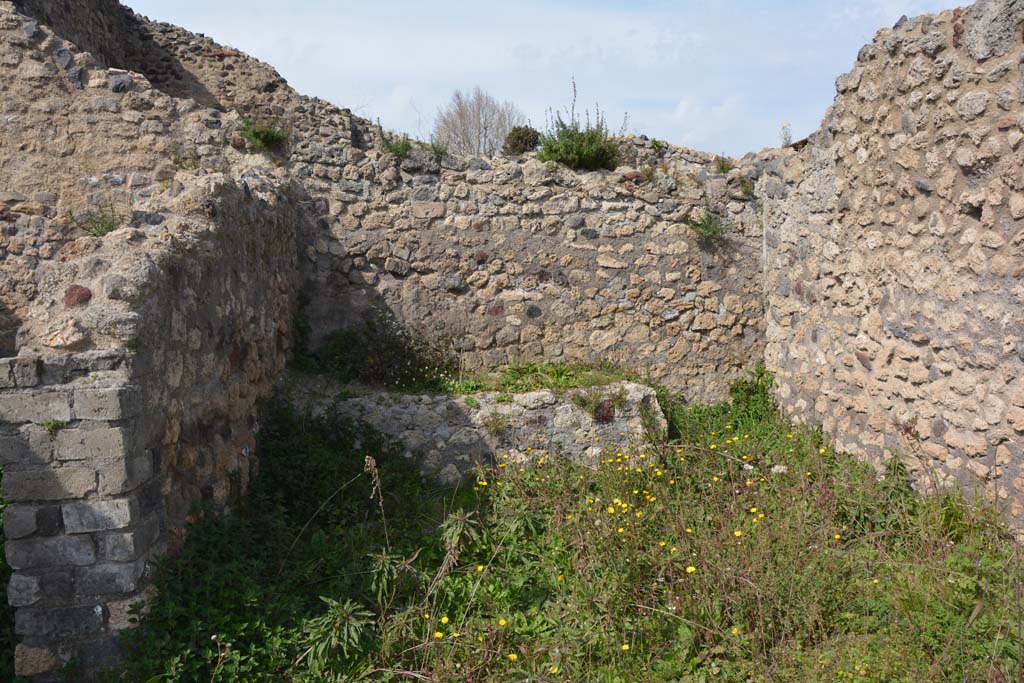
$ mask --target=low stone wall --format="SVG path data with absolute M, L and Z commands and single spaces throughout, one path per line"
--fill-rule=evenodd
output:
M 346 391 L 329 381 L 299 376 L 288 379 L 281 391 L 298 409 L 319 413 L 330 409 L 350 419 L 365 422 L 384 434 L 398 440 L 407 448 L 406 456 L 417 462 L 425 476 L 448 486 L 466 480 L 478 465 L 491 466 L 500 461 L 518 462 L 541 453 L 594 464 L 607 451 L 620 451 L 656 442 L 666 434 L 667 425 L 652 388 L 628 381 L 555 393 L 547 390 L 515 394 L 488 392 L 465 396 L 400 394 L 377 392 L 345 399 Z

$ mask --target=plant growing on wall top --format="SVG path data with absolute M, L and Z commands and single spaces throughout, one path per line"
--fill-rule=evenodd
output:
M 595 105 L 595 118 L 591 121 L 589 111 L 585 111 L 582 119 L 576 112 L 577 89 L 574 79 L 572 83 L 573 97 L 570 107 L 564 112 L 550 112 L 547 130 L 540 140 L 541 149 L 538 158 L 543 161 L 553 161 L 561 163 L 575 170 L 595 170 L 602 169 L 613 170 L 619 163 L 619 151 L 617 143 L 609 131 L 605 117 L 599 107 Z M 626 122 L 625 117 L 620 135 L 624 133 Z

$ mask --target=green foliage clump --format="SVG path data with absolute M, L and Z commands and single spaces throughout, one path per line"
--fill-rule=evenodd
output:
M 728 226 L 722 222 L 721 218 L 707 206 L 704 211 L 696 218 L 692 217 L 687 220 L 687 226 L 697 234 L 699 241 L 706 243 L 713 243 L 723 239 L 728 230 Z
M 590 120 L 588 111 L 582 119 L 576 112 L 576 85 L 573 81 L 573 102 L 563 117 L 563 112 L 557 112 L 550 118 L 548 128 L 540 141 L 541 148 L 538 158 L 542 161 L 553 161 L 564 164 L 572 169 L 589 171 L 601 169 L 613 170 L 619 163 L 619 145 L 610 133 L 605 118 L 600 109 L 596 107 L 594 122 Z
M 598 386 L 636 377 L 623 369 L 608 363 L 572 363 L 523 362 L 514 364 L 495 372 L 470 374 L 448 384 L 447 391 L 454 394 L 465 394 L 490 391 L 509 393 L 521 393 L 545 389 L 560 392 L 570 389 Z
M 715 159 L 715 171 L 720 174 L 726 174 L 734 168 L 733 162 L 728 157 L 720 156 Z
M 406 158 L 412 151 L 413 145 L 408 135 L 397 136 L 386 133 L 378 120 L 377 127 L 378 139 L 382 150 L 387 153 L 399 158 Z M 445 146 L 445 152 L 448 150 Z
M 239 136 L 243 138 L 254 151 L 271 151 L 279 149 L 288 139 L 288 132 L 275 120 L 250 119 L 243 122 L 238 131 Z
M 883 478 L 867 465 L 834 452 L 817 431 L 797 428 L 781 417 L 771 396 L 771 375 L 757 368 L 732 388 L 729 402 L 695 406 L 663 390 L 660 398 L 671 427 L 668 443 L 605 450 L 591 467 L 537 449 L 518 459 L 498 453 L 495 468 L 481 469 L 461 493 L 431 488 L 417 476 L 398 448 L 371 431 L 331 416 L 309 418 L 273 404 L 262 419 L 261 470 L 248 506 L 235 518 L 201 517 L 177 559 L 163 561 L 157 579 L 158 594 L 140 628 L 126 635 L 123 679 L 242 683 L 380 680 L 475 681 L 648 681 L 658 683 L 855 681 L 859 683 L 907 683 L 941 680 L 981 683 L 1018 680 L 1024 641 L 1019 625 L 1024 604 L 1021 553 L 992 508 L 954 494 L 923 498 L 909 488 L 907 474 L 895 458 Z
M 50 439 L 54 440 L 58 432 L 68 424 L 66 421 L 54 419 L 49 419 L 40 423 L 40 425 L 47 433 Z
M 666 142 L 656 138 L 652 138 L 650 142 L 653 149 L 657 152 L 661 152 L 665 150 L 668 146 Z
M 541 136 L 540 132 L 528 125 L 519 125 L 511 128 L 504 141 L 502 153 L 509 156 L 517 156 L 529 152 L 535 151 L 539 145 Z

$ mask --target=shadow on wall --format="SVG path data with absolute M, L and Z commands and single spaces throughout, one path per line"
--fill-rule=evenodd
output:
M 143 73 L 155 88 L 173 97 L 193 99 L 204 106 L 222 108 L 220 101 L 207 89 L 205 85 L 183 66 L 180 60 L 154 39 L 152 27 L 159 25 L 144 23 L 138 16 L 115 0 L 13 0 L 18 11 L 50 27 L 60 36 L 73 43 L 80 49 L 90 52 L 102 66 Z

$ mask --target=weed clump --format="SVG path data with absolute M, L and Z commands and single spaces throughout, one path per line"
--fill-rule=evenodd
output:
M 714 243 L 723 239 L 728 230 L 727 225 L 722 222 L 721 218 L 708 207 L 707 207 L 695 217 L 690 217 L 687 221 L 687 225 L 698 236 L 698 240 L 706 244 Z
M 262 152 L 267 151 L 274 151 L 280 148 L 288 139 L 288 132 L 275 120 L 251 119 L 243 122 L 238 131 L 239 136 L 243 138 L 253 150 Z
M 595 108 L 595 117 L 592 122 L 588 110 L 582 119 L 576 112 L 576 84 L 573 80 L 573 100 L 569 108 L 564 112 L 556 112 L 549 116 L 548 128 L 540 141 L 541 148 L 538 158 L 542 161 L 553 161 L 564 164 L 572 169 L 589 171 L 602 169 L 613 170 L 619 163 L 619 145 L 610 133 L 604 116 L 599 108 Z
M 524 126 L 514 126 L 509 132 L 504 141 L 502 153 L 508 156 L 517 156 L 536 150 L 540 143 L 541 133 L 530 126 L 526 125 Z

